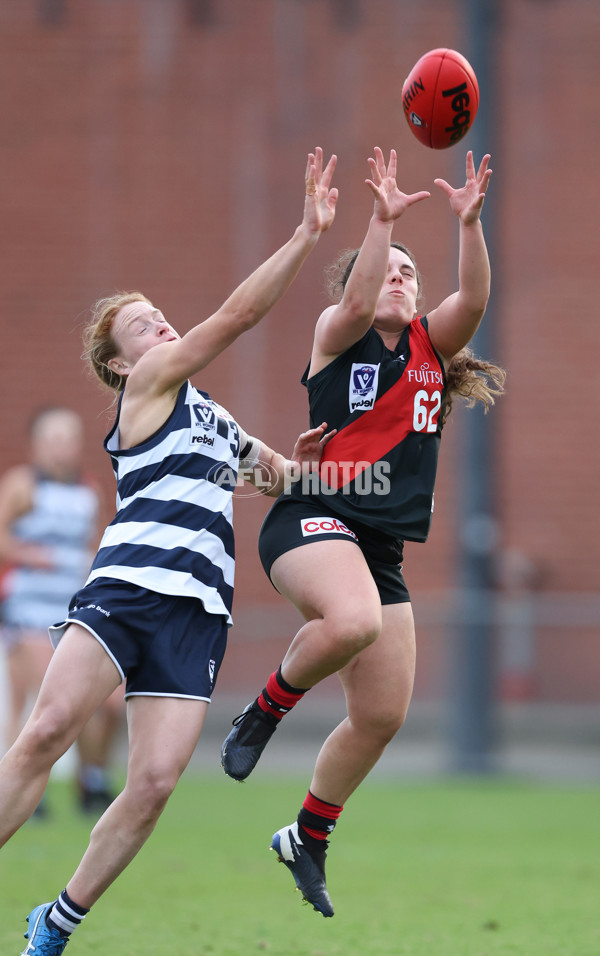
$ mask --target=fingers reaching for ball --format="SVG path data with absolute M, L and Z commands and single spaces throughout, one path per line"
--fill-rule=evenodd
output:
M 338 195 L 338 189 L 330 186 L 337 162 L 337 156 L 333 154 L 323 169 L 323 151 L 321 147 L 316 147 L 315 151 L 308 154 L 305 176 L 305 204 L 303 224 L 311 234 L 319 235 L 330 227 L 334 219 Z
M 485 154 L 476 173 L 472 150 L 468 151 L 466 162 L 466 182 L 463 187 L 455 188 L 443 179 L 439 178 L 433 181 L 448 197 L 452 211 L 456 214 L 465 225 L 471 224 L 479 218 L 492 173 L 489 168 L 490 154 Z
M 368 161 L 371 168 L 372 178 L 365 181 L 375 198 L 374 211 L 374 216 L 384 222 L 392 222 L 399 218 L 408 207 L 430 196 L 429 191 L 422 191 L 411 194 L 405 194 L 398 187 L 396 182 L 397 164 L 397 154 L 393 148 L 390 152 L 390 157 L 387 167 L 382 150 L 378 147 L 374 147 L 374 157 L 370 157 Z

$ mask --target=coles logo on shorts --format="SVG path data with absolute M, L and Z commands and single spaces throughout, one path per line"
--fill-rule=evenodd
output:
M 356 541 L 358 541 L 356 534 L 337 518 L 323 517 L 301 519 L 302 536 L 310 536 L 318 534 L 337 533 L 346 534 Z

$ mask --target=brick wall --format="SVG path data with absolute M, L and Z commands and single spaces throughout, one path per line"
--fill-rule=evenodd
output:
M 341 248 L 360 244 L 370 213 L 366 159 L 375 144 L 399 149 L 399 181 L 407 191 L 432 187 L 432 200 L 408 212 L 395 234 L 414 249 L 425 276 L 427 301 L 432 306 L 455 287 L 457 230 L 444 198 L 431 184 L 436 175 L 456 182 L 463 147 L 435 154 L 414 141 L 401 114 L 400 88 L 409 67 L 426 49 L 462 45 L 457 4 L 441 2 L 290 0 L 89 0 L 84 4 L 69 0 L 0 3 L 1 176 L 0 311 L 3 332 L 0 460 L 4 468 L 24 458 L 24 426 L 33 408 L 50 400 L 80 408 L 88 424 L 89 462 L 113 499 L 112 476 L 100 444 L 110 419 L 109 398 L 87 376 L 79 359 L 81 322 L 94 299 L 117 288 L 142 289 L 182 332 L 215 309 L 237 283 L 293 232 L 301 212 L 305 154 L 317 144 L 339 154 L 339 210 L 335 226 L 323 239 L 287 297 L 266 320 L 198 380 L 250 430 L 286 452 L 306 423 L 305 397 L 298 381 L 308 356 L 315 317 L 326 303 L 321 272 Z M 506 0 L 498 32 L 497 151 L 492 160 L 500 231 L 496 242 L 497 360 L 509 370 L 508 393 L 488 418 L 497 440 L 497 487 L 502 551 L 536 588 L 536 601 L 559 592 L 597 592 L 600 550 L 596 501 L 600 475 L 600 457 L 595 439 L 599 285 L 595 159 L 600 143 L 594 92 L 600 7 L 589 0 Z M 264 658 L 275 664 L 295 619 L 265 578 L 256 556 L 256 533 L 268 506 L 264 500 L 244 498 L 236 507 L 239 561 L 236 620 L 222 680 L 233 686 L 247 676 L 247 656 L 262 675 Z M 444 594 L 455 582 L 460 436 L 467 412 L 460 408 L 450 421 L 443 443 L 433 531 L 427 546 L 407 546 L 406 574 L 413 594 Z M 545 697 L 593 698 L 600 662 L 598 628 L 575 632 L 568 623 L 545 642 L 532 665 L 538 692 Z M 418 694 L 439 693 L 445 643 L 422 611 Z M 574 665 L 562 669 L 561 656 L 576 644 Z M 508 590 L 523 587 L 523 577 L 504 575 Z

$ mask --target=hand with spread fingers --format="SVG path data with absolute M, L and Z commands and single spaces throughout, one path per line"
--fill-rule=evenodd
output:
M 470 225 L 479 219 L 492 172 L 488 167 L 491 158 L 490 154 L 485 154 L 476 173 L 472 151 L 468 151 L 466 159 L 466 182 L 464 186 L 459 188 L 454 188 L 444 180 L 439 178 L 434 180 L 435 184 L 445 192 L 449 199 L 452 211 L 459 217 L 464 225 Z
M 308 155 L 305 178 L 306 192 L 303 224 L 309 232 L 317 237 L 328 229 L 334 221 L 338 194 L 337 188 L 332 188 L 331 183 L 337 160 L 336 154 L 332 155 L 327 165 L 323 169 L 323 151 L 321 147 L 316 147 L 315 152 Z
M 390 152 L 390 160 L 386 167 L 382 150 L 378 147 L 374 148 L 375 157 L 370 157 L 368 161 L 372 172 L 372 178 L 365 181 L 375 196 L 375 202 L 374 215 L 383 222 L 396 221 L 408 207 L 431 196 L 427 190 L 411 194 L 405 194 L 398 187 L 396 182 L 397 162 L 397 154 L 393 148 Z

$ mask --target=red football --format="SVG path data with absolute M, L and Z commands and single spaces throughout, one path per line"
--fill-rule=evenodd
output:
M 432 50 L 422 56 L 415 65 L 404 82 L 402 90 L 402 100 L 404 112 L 411 131 L 419 141 L 430 148 L 443 149 L 453 145 L 463 138 L 470 128 L 475 118 L 479 103 L 479 90 L 476 76 L 468 61 L 456 50 L 442 48 Z

